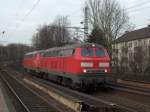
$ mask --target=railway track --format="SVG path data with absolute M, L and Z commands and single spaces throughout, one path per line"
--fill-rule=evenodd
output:
M 54 84 L 44 80 L 34 77 L 34 78 L 32 77 L 24 76 L 20 74 L 18 76 L 17 73 L 15 71 L 11 71 L 11 74 L 12 72 L 13 76 L 11 76 L 10 71 L 11 70 L 7 70 L 7 75 L 9 75 L 9 77 L 13 77 L 16 79 L 16 78 L 25 83 L 29 86 L 28 87 L 32 88 L 32 92 L 33 91 L 37 93 L 40 91 L 43 91 L 44 94 L 53 98 L 59 102 L 60 103 L 61 103 L 69 109 L 66 110 L 61 112 L 71 112 L 71 110 L 77 112 L 118 112 L 119 108 L 116 107 L 116 105 L 110 102 L 102 101 L 104 100 L 97 99 L 91 96 L 75 91 L 65 87 L 63 87 L 59 85 Z M 27 103 L 30 104 L 30 103 L 31 102 Z M 47 110 L 46 112 L 48 112 Z
M 150 97 L 150 90 L 148 89 L 143 88 L 139 87 L 132 86 L 126 85 L 119 85 L 109 84 L 109 87 L 114 88 L 112 89 L 117 90 L 131 93 L 136 94 L 148 96 Z
M 107 92 L 104 92 L 103 96 L 102 94 L 97 95 L 99 96 L 91 95 L 95 97 L 91 97 L 98 100 L 101 100 L 107 102 L 113 102 L 112 105 L 115 105 L 116 109 L 115 111 L 120 112 L 149 112 L 150 110 L 150 106 L 146 104 L 143 104 L 137 101 L 130 100 L 130 97 L 129 99 L 123 95 L 123 98 L 120 93 L 118 95 L 118 93 L 114 95 L 113 93 L 112 95 L 110 91 L 110 94 L 107 94 Z M 50 86 L 54 85 L 53 84 L 47 81 L 37 78 L 36 79 L 36 80 L 40 80 L 41 82 Z M 87 97 L 88 95 L 87 100 L 84 101 L 89 102 L 92 100 L 88 98 L 89 96 L 88 94 Z M 132 94 L 132 97 L 135 97 L 135 94 Z M 75 93 L 75 97 L 77 96 L 81 96 L 76 94 Z M 57 89 L 57 86 L 56 87 Z M 85 94 L 84 95 L 85 97 Z M 116 97 L 113 97 L 114 96 Z
M 118 82 L 120 84 L 122 84 L 135 87 L 147 89 L 150 89 L 150 82 L 139 81 L 135 80 L 124 80 L 118 79 L 117 83 Z
M 113 94 L 109 95 L 111 94 L 108 95 L 105 91 L 104 94 L 106 95 L 99 94 L 98 97 L 96 95 L 92 94 L 93 95 L 89 95 L 82 93 L 77 92 L 79 91 L 75 91 L 74 90 L 72 94 L 72 91 L 71 89 L 70 94 L 71 94 L 75 97 L 79 96 L 78 97 L 79 99 L 79 97 L 86 102 L 93 103 L 93 100 L 103 102 L 104 102 L 104 101 L 108 103 L 108 102 L 112 102 L 114 103 L 110 103 L 108 104 L 113 106 L 113 104 L 115 108 L 113 110 L 115 112 L 143 112 L 141 111 L 138 111 L 134 108 L 133 107 L 135 106 L 131 105 L 133 106 L 128 106 L 120 103 L 120 102 L 118 103 L 117 101 L 113 100 L 112 101 L 110 96 L 113 96 Z M 55 84 L 53 85 L 53 83 L 48 82 L 44 80 L 42 80 L 38 78 L 35 79 L 43 83 L 44 84 L 51 86 L 56 86 L 55 85 Z M 107 112 L 111 112 L 112 110 L 108 109 L 101 109 L 104 110 Z M 96 103 L 96 104 L 100 105 L 97 101 Z M 81 96 L 83 95 L 85 98 L 85 99 Z M 143 111 L 144 112 L 150 112 L 148 111 Z M 110 98 L 109 100 L 106 98 Z M 92 111 L 92 112 L 96 112 L 95 111 Z M 63 91 L 64 89 L 64 88 L 63 86 Z M 67 88 L 65 88 L 65 89 L 69 89 Z M 118 97 L 117 95 L 116 98 Z M 100 111 L 96 111 L 97 112 L 98 112 Z M 57 89 L 57 86 L 56 87 Z M 74 93 L 75 92 L 75 95 Z
M 108 84 L 109 87 L 114 89 L 112 90 L 114 91 L 104 92 L 99 92 L 94 94 L 93 96 L 99 98 L 103 98 L 103 100 L 112 102 L 117 103 L 115 104 L 120 106 L 118 107 L 121 107 L 125 109 L 130 110 L 132 112 L 150 112 L 150 103 L 149 98 L 150 100 L 150 94 L 149 83 L 136 81 L 130 81 L 131 83 L 122 83 L 124 82 L 122 81 L 116 84 Z M 141 83 L 139 84 L 132 84 L 132 83 Z M 143 86 L 138 86 L 138 85 L 142 85 Z M 146 87 L 145 85 L 146 83 Z
M 50 105 L 46 102 L 36 93 L 29 88 L 18 81 L 14 78 L 7 74 L 8 73 L 4 70 L 0 70 L 0 77 L 3 82 L 8 89 L 11 92 L 11 96 L 12 94 L 15 101 L 16 99 L 19 106 L 17 108 L 16 106 L 16 111 L 19 112 L 48 112 L 52 111 L 55 112 L 59 112 L 55 109 L 54 108 L 50 108 Z
M 128 93 L 128 92 L 113 91 L 111 92 L 98 92 L 93 94 L 94 97 L 98 98 L 102 98 L 103 100 L 112 102 L 117 103 L 115 104 L 120 106 L 118 107 L 120 107 L 124 110 L 126 110 L 126 112 L 150 112 L 150 104 L 149 97 L 144 97 L 139 95 L 133 94 Z
M 145 84 L 149 84 L 150 86 L 150 82 L 144 81 L 134 80 L 124 79 L 124 81 L 132 82 Z
M 9 70 L 13 72 L 13 74 L 18 74 L 18 78 L 19 77 L 21 76 L 25 82 L 29 84 L 29 85 L 37 88 L 37 92 L 40 88 L 40 90 L 48 91 L 46 90 L 51 90 L 56 93 L 60 95 L 61 96 L 66 97 L 71 100 L 72 99 L 73 99 L 79 103 L 81 108 L 80 109 L 81 112 L 83 111 L 96 112 L 133 112 L 148 112 L 150 111 L 150 107 L 149 105 L 140 103 L 141 102 L 131 100 L 129 97 L 123 97 L 128 95 L 126 95 L 120 96 L 123 95 L 117 92 L 117 95 L 115 92 L 115 94 L 111 92 L 100 92 L 100 95 L 99 93 L 91 95 L 86 95 L 88 94 L 81 93 L 77 91 L 71 90 L 65 87 L 60 86 L 45 80 L 39 78 L 33 77 L 25 77 L 19 73 L 13 70 Z M 131 97 L 133 97 L 135 96 L 135 92 L 134 95 L 133 93 Z M 118 90 L 120 91 L 119 88 Z M 36 85 L 37 84 L 39 85 Z M 138 96 L 137 97 L 138 99 Z M 146 97 L 147 99 L 147 96 Z
M 122 80 L 118 80 L 118 83 L 114 84 L 108 84 L 110 87 L 116 90 L 128 92 L 141 95 L 149 96 L 150 98 L 150 83 L 145 82 L 133 81 L 129 80 L 131 81 L 127 80 L 129 81 L 125 80 L 126 81 Z

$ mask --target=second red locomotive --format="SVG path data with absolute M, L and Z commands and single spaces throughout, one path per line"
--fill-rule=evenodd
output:
M 62 84 L 81 87 L 88 85 L 93 84 L 105 83 L 107 79 L 111 76 L 110 58 L 106 50 L 103 46 L 97 44 L 85 43 L 83 44 L 78 44 L 61 47 L 53 48 L 45 50 L 32 52 L 26 54 L 23 61 L 23 65 L 26 70 L 31 72 L 35 72 L 39 74 L 43 77 L 48 78 L 52 80 L 54 80 Z

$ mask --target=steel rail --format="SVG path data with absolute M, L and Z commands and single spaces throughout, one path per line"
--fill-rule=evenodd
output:
M 28 108 L 23 102 L 20 98 L 15 91 L 11 86 L 5 78 L 4 80 L 4 76 L 3 78 L 1 74 L 0 77 L 5 83 L 9 89 L 10 91 L 11 89 L 11 91 L 15 96 L 24 108 L 26 111 L 27 112 L 31 112 Z
M 148 89 L 136 86 L 127 85 L 123 84 L 118 84 L 120 85 L 116 84 L 108 84 L 108 86 L 116 90 L 128 92 L 135 94 L 143 95 L 148 96 L 150 97 L 150 90 Z
M 26 86 L 22 84 L 13 77 L 8 74 L 7 71 L 2 71 L 4 75 L 0 76 L 4 78 L 2 79 L 5 79 L 5 83 L 7 80 L 7 84 L 9 84 L 9 86 L 13 92 L 17 97 L 18 99 L 25 108 L 27 111 L 28 112 L 35 112 L 33 111 L 37 112 L 39 111 L 40 112 L 46 112 L 51 109 L 48 108 L 50 108 L 50 104 L 49 106 L 46 101 L 40 97 L 40 95 L 36 93 Z
M 57 99 L 56 100 L 60 101 L 61 100 L 56 97 L 57 96 L 58 95 L 66 99 L 67 100 L 74 101 L 72 102 L 78 103 L 76 102 L 80 103 L 81 107 L 80 111 L 97 110 L 101 109 L 102 110 L 110 110 L 114 112 L 115 108 L 116 108 L 114 103 L 105 101 L 100 99 L 98 99 L 89 95 L 73 90 L 56 84 L 50 82 L 45 80 L 34 77 L 30 77 L 30 75 L 27 76 L 29 77 L 24 77 L 23 81 L 24 80 L 27 83 L 31 85 L 29 86 L 35 86 L 35 87 L 44 91 L 47 93 L 53 94 L 53 93 L 57 93 L 57 95 L 56 94 L 53 96 Z M 14 70 L 13 70 L 15 73 L 20 75 L 20 76 L 22 75 L 18 72 Z
M 123 105 L 110 102 L 108 102 L 105 100 L 95 97 L 82 93 L 81 93 L 77 91 L 71 90 L 65 87 L 55 84 L 45 80 L 34 77 L 31 81 L 32 81 L 39 84 L 43 87 L 46 87 L 48 90 L 48 87 L 52 87 L 59 90 L 65 92 L 66 94 L 66 98 L 68 94 L 72 94 L 73 98 L 74 97 L 82 99 L 80 100 L 89 105 L 91 105 L 92 108 L 91 102 L 95 101 L 99 106 L 98 102 L 99 102 L 109 105 L 110 107 L 114 107 L 115 108 L 114 111 L 113 112 L 116 112 L 115 110 L 119 110 L 117 112 L 136 112 L 138 111 L 133 109 L 134 108 L 130 108 L 128 107 Z M 13 71 L 17 73 L 15 74 L 20 74 L 20 73 L 16 71 L 15 70 Z M 119 86 L 118 89 L 115 85 L 116 88 L 114 88 L 119 90 Z M 93 105 L 94 108 L 96 105 Z M 114 87 L 113 85 L 112 88 Z M 111 112 L 113 111 L 109 111 Z M 124 90 L 125 92 L 125 89 Z

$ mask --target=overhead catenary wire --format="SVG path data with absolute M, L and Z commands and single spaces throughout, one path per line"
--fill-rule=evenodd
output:
M 22 19 L 23 22 L 27 17 L 28 16 L 32 13 L 32 11 L 36 8 L 40 1 L 41 0 L 37 0 L 36 2 L 32 7 L 25 15 Z
M 33 5 L 30 10 L 26 13 L 20 21 L 22 22 L 16 26 L 15 30 L 19 29 L 21 25 L 22 25 L 25 20 L 32 12 L 38 5 L 40 2 L 40 0 L 37 0 Z
M 127 11 L 134 12 L 134 10 L 138 8 L 150 3 L 150 1 L 145 1 L 145 2 L 140 3 L 130 7 L 132 7 L 126 8 Z M 24 15 L 23 18 L 21 19 L 21 22 L 24 22 L 26 19 L 32 12 L 37 6 L 39 4 L 40 0 L 37 0 L 34 5 L 32 6 L 32 8 Z M 77 14 L 77 12 L 79 11 L 79 9 L 71 13 L 68 16 L 71 16 L 72 15 L 74 16 L 75 14 Z M 137 12 L 137 10 L 136 11 Z M 20 25 L 18 27 L 19 27 Z M 80 9 L 81 10 L 81 9 Z M 131 11 L 130 10 L 131 10 Z M 133 11 L 132 11 L 133 10 Z M 20 23 L 21 24 L 21 23 Z M 17 28 L 16 29 L 17 29 Z
M 19 14 L 21 10 L 20 9 L 24 7 L 24 3 L 22 2 L 25 0 L 20 0 L 20 1 L 18 5 L 18 9 L 20 10 L 17 10 L 15 16 L 18 17 L 19 16 L 18 12 Z
M 136 25 L 135 29 L 142 28 L 140 27 L 145 27 L 149 24 L 148 23 L 144 23 L 146 24 Z
M 146 1 L 145 1 L 134 5 L 125 9 L 128 13 L 132 13 L 132 17 L 134 13 L 135 14 L 141 12 L 142 12 L 143 9 L 148 9 L 148 7 L 144 7 L 142 6 L 149 5 L 150 4 L 150 0 Z M 149 23 L 145 23 L 143 24 L 137 25 L 136 24 L 135 29 L 138 29 L 142 27 L 146 27 Z
M 17 24 L 16 29 L 18 29 L 21 25 L 22 22 L 23 23 L 25 20 L 32 12 L 37 6 L 39 4 L 40 0 L 38 0 L 34 3 L 36 4 L 33 4 L 32 8 L 25 14 L 21 20 L 21 22 L 18 26 Z
M 147 7 L 143 7 L 142 9 L 142 6 L 147 5 L 149 5 L 150 3 L 150 1 L 146 1 L 135 5 L 131 7 L 125 8 L 126 12 L 131 13 L 132 13 L 132 16 L 135 12 L 139 12 L 143 10 L 143 9 L 147 9 Z
M 149 4 L 150 2 L 150 1 L 147 1 L 140 3 L 130 7 L 129 7 L 124 10 L 134 10 L 145 5 Z
M 14 30 L 14 31 L 18 31 L 16 30 L 19 29 L 21 25 L 22 25 L 25 20 L 32 12 L 38 5 L 40 2 L 40 0 L 37 0 L 33 5 L 30 10 L 26 13 L 20 21 L 21 22 L 17 25 L 16 26 Z M 13 32 L 10 34 L 13 35 L 15 33 Z

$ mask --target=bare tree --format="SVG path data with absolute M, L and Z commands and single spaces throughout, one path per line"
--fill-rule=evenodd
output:
M 69 42 L 71 38 L 69 32 L 67 28 L 70 24 L 70 23 L 67 16 L 57 16 L 56 19 L 53 24 L 53 28 L 55 29 L 55 37 L 57 46 L 61 46 Z
M 18 44 L 12 43 L 14 44 L 9 44 L 6 46 L 0 46 L 0 62 L 6 64 L 6 63 L 10 65 L 15 65 L 13 64 L 19 65 L 23 64 L 22 63 L 23 58 L 25 53 L 33 50 L 33 48 L 29 46 L 22 44 Z
M 49 25 L 43 25 L 43 26 L 38 28 L 37 33 L 34 34 L 32 39 L 32 43 L 35 48 L 39 50 L 40 49 L 45 49 L 50 48 L 56 46 L 62 46 L 69 43 L 71 39 L 70 33 L 69 32 L 67 28 L 68 24 L 69 26 L 69 21 L 67 17 L 61 16 L 57 16 L 56 20 L 51 24 Z
M 120 33 L 120 32 L 124 30 L 124 31 L 127 30 L 127 29 L 129 25 L 129 18 L 124 9 L 121 8 L 119 4 L 116 0 L 88 0 L 86 4 L 88 6 L 89 12 L 89 20 L 92 27 L 98 26 L 102 31 L 107 42 L 107 45 L 110 51 L 111 51 L 111 45 L 113 40 L 117 38 L 117 37 Z
M 32 44 L 36 50 L 39 50 L 40 48 L 39 35 L 38 37 L 39 33 L 37 33 L 33 35 L 32 40 Z

